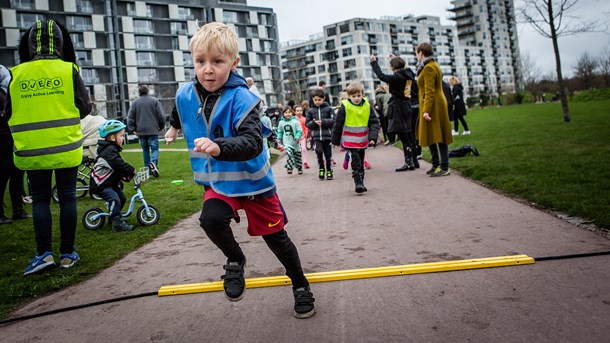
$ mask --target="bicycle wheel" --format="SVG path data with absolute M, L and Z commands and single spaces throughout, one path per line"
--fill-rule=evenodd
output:
M 103 212 L 101 209 L 97 208 L 89 208 L 84 214 L 82 218 L 82 222 L 84 227 L 90 230 L 96 230 L 100 228 L 104 225 L 106 217 L 105 216 L 101 216 L 96 219 L 91 219 L 95 216 Z
M 81 198 L 86 196 L 88 192 L 88 186 L 85 181 L 79 178 L 78 180 L 77 178 L 76 189 L 76 196 L 77 198 Z M 57 185 L 52 186 L 52 198 L 54 202 L 59 202 L 58 192 Z
M 160 216 L 159 212 L 158 211 L 154 206 L 150 205 L 148 205 L 149 213 L 148 215 L 144 205 L 141 205 L 137 211 L 137 219 L 139 223 L 145 226 L 149 226 L 154 224 L 159 220 Z

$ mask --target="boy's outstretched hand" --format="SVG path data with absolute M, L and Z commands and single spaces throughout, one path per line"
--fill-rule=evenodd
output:
M 212 156 L 218 156 L 220 153 L 220 147 L 215 143 L 213 141 L 206 137 L 201 137 L 203 138 L 198 138 L 194 140 L 194 151 L 196 152 L 200 152 L 208 154 Z
M 164 136 L 166 144 L 168 145 L 171 144 L 177 140 L 179 130 L 175 128 L 170 126 L 170 128 L 166 133 Z

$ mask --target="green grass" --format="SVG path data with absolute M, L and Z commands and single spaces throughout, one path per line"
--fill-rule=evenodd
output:
M 591 220 L 601 228 L 610 229 L 610 113 L 610 100 L 585 102 L 570 103 L 572 122 L 567 124 L 562 121 L 560 103 L 531 104 L 470 111 L 466 118 L 473 134 L 469 136 L 457 136 L 450 148 L 472 143 L 482 154 L 478 157 L 453 158 L 450 166 L 466 176 L 507 194 L 513 195 L 545 208 Z M 86 198 L 78 200 L 79 220 L 76 243 L 79 252 L 83 258 L 75 268 L 60 272 L 56 269 L 27 277 L 21 275 L 35 251 L 34 233 L 30 220 L 0 226 L 3 236 L 0 246 L 0 256 L 3 262 L 0 266 L 0 318 L 5 318 L 10 310 L 23 303 L 74 284 L 89 278 L 110 266 L 125 255 L 147 243 L 181 220 L 199 210 L 201 206 L 203 190 L 193 182 L 187 152 L 161 151 L 159 166 L 162 177 L 147 181 L 142 187 L 146 200 L 160 210 L 161 220 L 152 227 L 137 226 L 136 231 L 125 233 L 112 233 L 108 225 L 97 231 L 87 231 L 80 223 L 80 218 L 86 209 L 94 206 L 103 208 L 103 203 Z M 124 152 L 123 157 L 138 168 L 143 165 L 141 152 Z M 54 253 L 58 255 L 58 205 L 53 203 L 54 225 Z M 182 186 L 171 185 L 171 180 L 180 179 L 186 181 Z M 125 191 L 128 197 L 134 194 L 129 182 Z M 185 147 L 184 141 L 180 140 L 170 148 Z M 128 220 L 131 224 L 138 224 L 133 214 Z M 140 149 L 138 145 L 131 144 L 124 149 Z M 7 191 L 4 201 L 10 205 Z M 31 213 L 29 205 L 26 210 Z
M 17 221 L 11 224 L 0 226 L 3 238 L 0 242 L 1 257 L 3 262 L 0 266 L 0 318 L 4 318 L 12 308 L 26 301 L 61 289 L 89 278 L 107 268 L 130 252 L 147 243 L 164 232 L 178 222 L 201 208 L 203 189 L 194 183 L 187 152 L 179 152 L 161 151 L 159 165 L 161 176 L 157 179 L 151 178 L 143 184 L 141 188 L 148 203 L 156 207 L 160 213 L 160 221 L 152 226 L 140 226 L 134 213 L 127 219 L 129 223 L 136 225 L 134 232 L 112 233 L 108 223 L 101 229 L 94 231 L 86 230 L 81 223 L 81 216 L 89 207 L 98 207 L 104 209 L 104 203 L 87 197 L 78 199 L 79 220 L 77 225 L 76 242 L 77 249 L 82 258 L 78 263 L 76 268 L 61 271 L 55 268 L 37 275 L 22 277 L 23 271 L 35 253 L 34 233 L 31 220 Z M 131 144 L 124 149 L 137 149 L 141 152 L 122 152 L 123 158 L 137 168 L 143 166 L 142 154 L 139 145 Z M 53 220 L 53 248 L 57 262 L 59 250 L 58 204 L 52 203 Z M 129 200 L 134 193 L 133 183 L 126 183 L 124 191 Z M 10 203 L 7 190 L 4 201 L 8 206 L 7 215 L 11 216 Z M 182 186 L 173 185 L 170 181 L 180 179 L 185 181 Z M 185 147 L 184 141 L 179 141 L 170 147 Z M 31 214 L 31 206 L 27 205 L 25 210 Z
M 470 143 L 479 149 L 480 157 L 451 158 L 451 167 L 458 170 L 463 175 L 506 193 L 514 195 L 542 207 L 592 221 L 598 226 L 608 231 L 610 227 L 610 142 L 610 100 L 570 103 L 571 123 L 562 122 L 560 103 L 532 104 L 470 111 L 466 118 L 473 134 L 469 136 L 457 136 L 450 149 Z

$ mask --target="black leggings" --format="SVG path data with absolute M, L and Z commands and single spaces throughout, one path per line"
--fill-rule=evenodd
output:
M 328 171 L 332 170 L 332 148 L 331 141 L 325 140 L 327 141 L 317 140 L 315 142 L 315 149 L 317 156 L 318 163 L 320 170 L 325 168 L 327 172 Z
M 229 261 L 242 262 L 246 257 L 235 239 L 231 228 L 230 223 L 234 216 L 233 209 L 225 202 L 219 199 L 210 199 L 205 202 L 200 217 L 200 225 L 209 238 L 223 253 Z M 296 247 L 287 234 L 284 229 L 275 233 L 262 236 L 266 244 L 279 260 L 286 270 L 286 274 L 291 280 L 294 288 L 298 288 L 307 286 L 308 282 L 304 275 L 301 265 L 300 259 Z
M 462 116 L 458 116 L 454 121 L 454 131 L 456 131 L 457 132 L 459 128 L 459 123 L 460 121 L 461 122 L 464 128 L 464 131 L 468 131 L 468 125 L 464 117 Z M 459 119 L 459 122 L 458 121 Z
M 415 158 L 415 157 L 411 152 L 415 153 L 416 146 L 415 139 L 412 132 L 399 132 L 401 133 L 396 133 L 397 136 L 400 140 L 402 144 L 403 148 L 403 152 L 405 159 L 409 157 L 411 157 Z

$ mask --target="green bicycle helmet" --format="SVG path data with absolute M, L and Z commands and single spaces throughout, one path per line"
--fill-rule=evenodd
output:
M 104 124 L 101 125 L 99 129 L 99 133 L 102 138 L 105 138 L 110 134 L 118 132 L 127 127 L 126 126 L 123 122 L 122 122 L 118 120 L 114 119 L 106 121 Z

